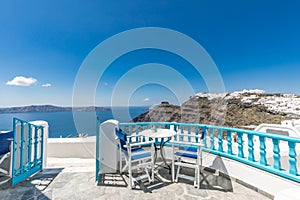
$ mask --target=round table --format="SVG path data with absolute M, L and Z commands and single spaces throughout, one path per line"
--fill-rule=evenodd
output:
M 139 135 L 153 139 L 161 139 L 159 147 L 158 148 L 155 142 L 154 144 L 155 150 L 154 161 L 156 164 L 157 155 L 157 151 L 160 150 L 161 157 L 164 163 L 170 171 L 171 173 L 171 168 L 167 163 L 162 151 L 165 144 L 167 142 L 170 141 L 171 137 L 175 136 L 176 134 L 176 132 L 174 130 L 159 128 L 155 129 L 146 129 L 140 132 L 139 131 Z M 165 141 L 164 142 L 163 138 L 167 138 L 167 140 Z
M 153 138 L 168 138 L 176 135 L 176 132 L 173 130 L 167 129 L 163 129 L 160 128 L 156 129 L 146 129 L 140 132 L 139 135 L 146 137 Z

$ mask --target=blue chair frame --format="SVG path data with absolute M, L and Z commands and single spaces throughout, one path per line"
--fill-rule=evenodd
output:
M 119 142 L 120 160 L 119 167 L 120 165 L 120 174 L 128 170 L 129 178 L 129 189 L 132 189 L 134 186 L 134 181 L 138 181 L 147 177 L 150 183 L 154 181 L 154 142 L 152 141 L 142 142 L 141 136 L 128 136 L 121 130 L 117 129 L 115 130 L 116 138 Z M 138 177 L 133 177 L 133 171 L 136 170 L 140 170 L 140 168 L 144 170 L 146 174 Z M 147 146 L 151 145 L 149 150 L 145 150 L 142 146 Z M 132 138 L 131 141 L 135 139 L 137 141 L 130 142 L 129 138 Z M 151 171 L 151 177 L 148 171 L 149 168 Z M 127 162 L 123 167 L 123 161 Z

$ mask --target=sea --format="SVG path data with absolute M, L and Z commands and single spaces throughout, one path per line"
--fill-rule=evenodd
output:
M 97 120 L 101 123 L 109 119 L 115 119 L 121 122 L 128 122 L 132 119 L 147 111 L 150 107 L 115 107 L 112 109 L 104 110 L 93 112 L 49 112 L 27 113 L 14 113 L 0 114 L 0 131 L 13 130 L 13 118 L 18 118 L 27 121 L 31 121 L 40 120 L 47 121 L 49 125 L 49 138 L 58 138 L 75 137 L 79 134 L 88 134 L 88 136 L 92 136 L 96 135 Z

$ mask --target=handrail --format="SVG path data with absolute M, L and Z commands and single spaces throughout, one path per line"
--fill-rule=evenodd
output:
M 297 153 L 300 153 L 300 149 L 296 147 L 300 145 L 300 138 L 268 133 L 264 133 L 250 130 L 202 124 L 195 124 L 171 122 L 138 122 L 134 123 L 120 123 L 119 126 L 130 135 L 134 134 L 138 135 L 139 131 L 147 128 L 158 127 L 164 127 L 168 128 L 172 125 L 181 133 L 195 135 L 200 134 L 199 130 L 205 131 L 207 135 L 203 140 L 203 151 L 235 160 L 260 169 L 300 183 L 300 175 L 298 174 L 297 161 Z M 288 157 L 288 165 L 283 166 L 283 158 L 284 156 Z M 267 155 L 272 155 L 268 157 Z

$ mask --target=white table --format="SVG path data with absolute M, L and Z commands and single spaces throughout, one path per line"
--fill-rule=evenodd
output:
M 171 173 L 171 168 L 167 163 L 165 158 L 163 154 L 163 148 L 166 142 L 170 141 L 171 137 L 175 136 L 176 134 L 177 133 L 173 130 L 167 129 L 158 128 L 156 129 L 146 129 L 140 132 L 139 131 L 139 135 L 153 139 L 161 139 L 159 147 L 154 143 L 155 149 L 154 161 L 156 164 L 157 155 L 157 151 L 160 150 L 161 157 L 163 161 L 163 165 L 164 163 L 170 171 Z M 168 140 L 163 140 L 163 138 L 165 138 Z
M 176 135 L 176 132 L 173 130 L 167 129 L 163 129 L 160 128 L 156 129 L 156 133 L 155 130 L 151 129 L 146 129 L 140 132 L 139 135 L 146 137 L 153 138 L 168 138 Z

